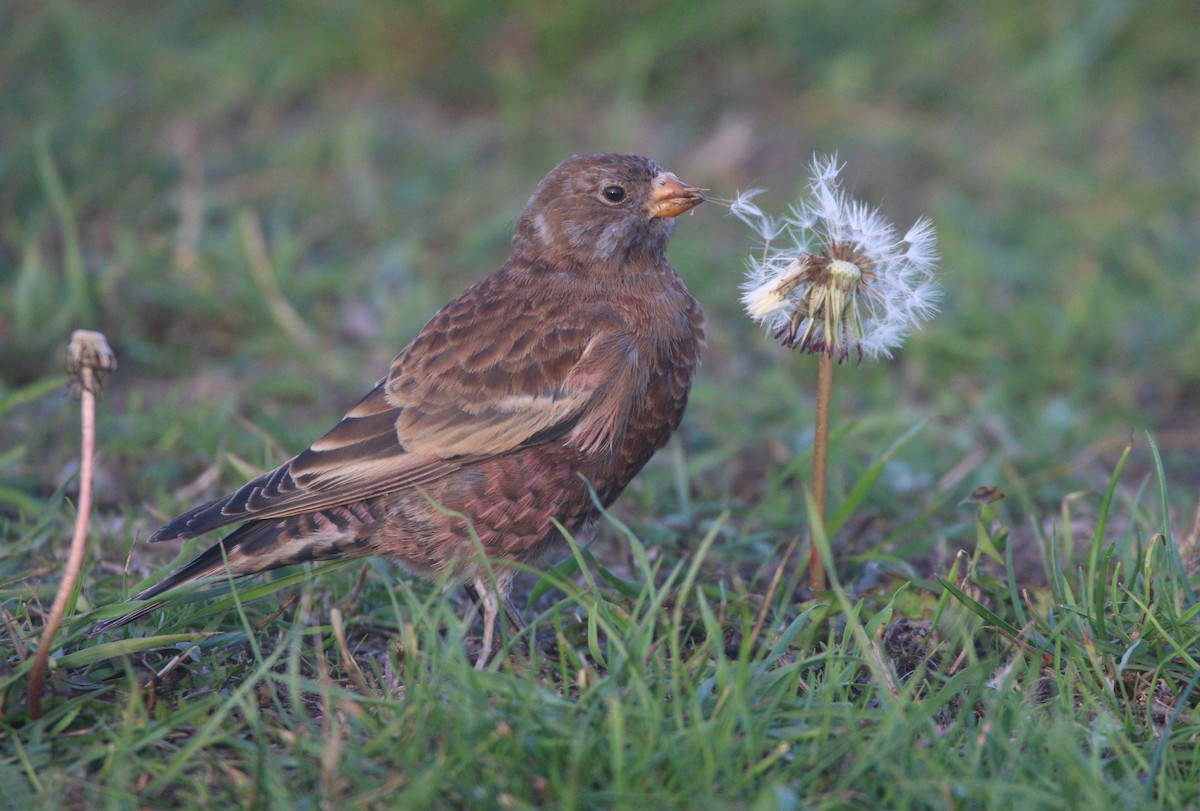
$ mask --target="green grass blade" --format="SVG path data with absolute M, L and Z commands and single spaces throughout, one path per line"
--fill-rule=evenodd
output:
M 1127 444 L 1122 452 L 1111 476 L 1102 502 L 1093 535 L 1089 556 L 1089 561 L 1087 573 L 1087 582 L 1091 585 L 1096 584 L 1096 569 L 1104 542 L 1104 532 L 1106 528 L 1115 492 L 1126 462 L 1132 450 L 1132 444 Z
M 826 532 L 831 536 L 835 535 L 865 499 L 870 489 L 882 474 L 887 464 L 903 446 L 929 422 L 932 417 L 925 417 L 906 431 L 886 450 L 876 459 L 854 485 L 846 497 L 826 523 Z
M 68 382 L 67 375 L 52 375 L 27 384 L 0 397 L 0 419 L 3 419 L 6 414 L 15 407 L 29 403 L 55 392 L 63 390 Z
M 1146 436 L 1152 455 L 1158 487 L 1161 526 L 1160 532 L 1168 545 L 1175 572 L 1186 597 L 1186 603 L 1190 606 L 1196 602 L 1196 596 L 1188 577 L 1170 523 L 1170 510 L 1166 482 L 1166 477 L 1160 452 L 1151 434 L 1147 431 Z
M 81 667 L 121 656 L 125 656 L 150 650 L 178 647 L 181 643 L 190 643 L 211 636 L 205 632 L 167 634 L 145 637 L 133 637 L 115 641 L 97 644 L 62 656 L 54 661 L 55 669 Z
M 64 250 L 63 260 L 69 300 L 75 316 L 85 322 L 91 320 L 93 313 L 92 294 L 86 273 L 80 241 L 78 224 L 64 184 L 53 157 L 48 128 L 43 127 L 38 131 L 34 141 L 35 161 L 44 192 L 58 221 Z

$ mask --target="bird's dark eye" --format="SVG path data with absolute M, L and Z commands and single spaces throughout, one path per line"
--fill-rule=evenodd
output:
M 626 191 L 621 187 L 616 185 L 612 185 L 605 188 L 602 193 L 605 200 L 611 203 L 618 203 L 625 199 L 626 195 Z

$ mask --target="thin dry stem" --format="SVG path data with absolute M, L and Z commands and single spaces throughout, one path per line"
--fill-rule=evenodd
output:
M 813 468 L 813 496 L 817 511 L 816 519 L 823 525 L 825 520 L 826 492 L 832 387 L 834 357 L 829 353 L 823 351 L 820 355 L 814 435 Z M 814 593 L 826 590 L 825 565 L 815 544 L 810 544 L 810 576 L 811 588 Z
M 342 730 L 337 713 L 337 705 L 331 694 L 333 684 L 330 675 L 322 638 L 319 631 L 313 631 L 315 660 L 317 669 L 322 712 L 321 723 L 321 732 L 324 743 L 320 758 L 320 771 L 322 792 L 326 803 L 336 806 L 341 793 L 340 760 L 342 745 Z
M 159 680 L 163 679 L 178 667 L 187 658 L 200 649 L 197 645 L 192 645 L 179 654 L 174 657 L 160 670 L 155 674 L 155 678 Z
M 319 345 L 318 337 L 299 315 L 293 307 L 276 280 L 260 221 L 255 212 L 247 211 L 241 215 L 240 223 L 249 270 L 254 281 L 263 297 L 269 312 L 277 324 L 294 343 L 304 348 L 313 349 Z
M 344 625 L 342 611 L 334 607 L 330 613 L 331 623 L 337 646 L 345 668 L 350 678 L 362 695 L 374 697 L 375 693 L 366 682 L 364 675 L 349 650 Z
M 755 621 L 750 637 L 750 648 L 753 649 L 765 624 L 770 609 L 775 600 L 776 591 L 782 578 L 782 575 L 799 544 L 800 536 L 796 536 L 788 544 L 779 562 L 776 567 Z
M 28 698 L 31 717 L 36 720 L 41 716 L 41 696 L 46 670 L 56 634 L 62 622 L 82 569 L 90 520 L 94 466 L 95 430 L 95 403 L 100 384 L 98 371 L 115 369 L 116 362 L 104 336 L 97 332 L 78 330 L 73 333 L 68 352 L 69 368 L 81 397 L 82 442 L 77 516 L 67 561 L 49 616 L 45 624 L 30 674 Z
M 12 615 L 3 605 L 0 605 L 0 619 L 11 642 L 13 650 L 20 661 L 27 659 L 29 655 L 29 650 L 25 644 L 24 639 L 17 629 L 16 624 Z M 0 706 L 0 717 L 3 713 L 3 709 Z

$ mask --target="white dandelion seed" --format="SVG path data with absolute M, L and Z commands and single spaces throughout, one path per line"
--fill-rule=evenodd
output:
M 730 206 L 731 213 L 755 230 L 766 244 L 774 240 L 786 225 L 784 221 L 774 219 L 764 214 L 759 206 L 752 202 L 753 198 L 765 190 L 760 188 L 756 188 L 741 192 L 738 192 Z
M 934 228 L 930 219 L 922 217 L 902 236 L 879 211 L 848 197 L 837 180 L 843 167 L 835 157 L 813 158 L 808 198 L 775 221 L 751 201 L 759 189 L 737 195 L 732 212 L 757 231 L 768 245 L 761 257 L 751 257 L 741 299 L 748 313 L 786 346 L 846 359 L 853 353 L 866 358 L 890 357 L 911 331 L 936 314 L 940 291 L 932 273 L 938 260 Z M 780 234 L 787 234 L 786 244 L 771 244 Z

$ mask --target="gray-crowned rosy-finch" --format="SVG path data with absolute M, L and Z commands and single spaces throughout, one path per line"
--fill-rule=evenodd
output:
M 442 308 L 392 363 L 389 372 L 334 428 L 297 456 L 232 493 L 181 514 L 153 534 L 151 541 L 192 538 L 236 522 L 242 526 L 134 599 L 148 601 L 176 586 L 227 572 L 242 576 L 296 563 L 377 554 L 394 558 L 418 574 L 464 583 L 484 609 L 484 635 L 480 667 L 494 651 L 494 629 L 501 604 L 516 623 L 520 617 L 507 600 L 513 572 L 504 561 L 535 564 L 566 546 L 554 520 L 577 537 L 587 538 L 599 517 L 589 487 L 609 506 L 680 423 L 703 345 L 703 313 L 663 254 L 676 216 L 703 202 L 703 195 L 645 157 L 604 152 L 568 158 L 544 177 L 520 217 L 510 256 L 503 266 Z M 95 634 L 128 623 L 163 605 L 156 601 L 95 625 Z M 493 564 L 495 590 L 477 554 L 471 527 Z

